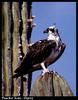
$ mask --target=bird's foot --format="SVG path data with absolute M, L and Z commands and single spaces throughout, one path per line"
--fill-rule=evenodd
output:
M 42 75 L 42 77 L 45 73 L 50 72 L 48 69 L 44 69 L 46 70 L 43 70 Z

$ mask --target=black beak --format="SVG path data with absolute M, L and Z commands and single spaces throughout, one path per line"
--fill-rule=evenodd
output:
M 44 33 L 48 33 L 48 29 L 49 31 L 48 27 L 47 29 L 42 32 Z

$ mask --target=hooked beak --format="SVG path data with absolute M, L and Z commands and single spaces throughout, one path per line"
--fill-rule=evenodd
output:
M 48 33 L 48 27 L 47 29 L 42 32 L 44 33 Z

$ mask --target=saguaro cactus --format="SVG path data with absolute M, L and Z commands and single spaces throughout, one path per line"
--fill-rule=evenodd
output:
M 31 96 L 73 96 L 73 94 L 68 84 L 63 77 L 62 77 L 56 73 L 52 72 L 48 73 L 44 73 L 46 74 L 43 76 L 39 76 L 36 80 L 33 86 L 32 85 Z
M 29 30 L 32 30 L 32 24 L 31 20 L 29 23 L 27 20 L 32 19 L 32 12 L 31 14 L 32 5 L 31 7 L 32 3 L 30 2 L 24 2 L 21 1 L 17 2 L 3 2 L 2 5 L 2 47 L 3 45 L 2 52 L 2 95 L 5 96 L 13 96 L 11 95 L 17 96 L 21 96 L 26 95 L 27 97 L 29 89 L 27 88 L 29 87 L 28 84 L 30 83 L 31 86 L 31 79 L 30 80 L 29 82 L 29 76 L 27 75 L 24 77 L 28 77 L 26 81 L 23 82 L 22 77 L 21 77 L 16 80 L 15 78 L 13 81 L 12 75 L 15 73 L 13 73 L 16 68 L 21 62 L 23 58 L 24 54 L 26 54 L 27 50 L 27 44 L 30 42 L 31 34 L 32 31 Z M 31 78 L 31 74 L 30 77 Z

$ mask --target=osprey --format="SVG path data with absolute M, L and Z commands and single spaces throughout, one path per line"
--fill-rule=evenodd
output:
M 43 40 L 40 40 L 30 46 L 29 45 L 29 49 L 21 64 L 20 65 L 15 71 L 16 74 L 12 76 L 14 77 L 12 78 L 16 78 L 22 75 L 25 75 L 30 68 L 30 66 L 32 66 L 36 64 L 40 63 L 42 68 L 43 68 L 43 72 L 42 75 L 43 75 L 47 72 L 49 72 L 48 68 L 46 68 L 46 64 L 45 66 L 44 62 L 52 53 L 54 56 L 55 51 L 58 50 L 59 44 L 61 43 L 61 39 L 59 35 L 58 30 L 55 26 L 51 26 L 45 30 L 44 33 L 48 33 L 48 38 Z

